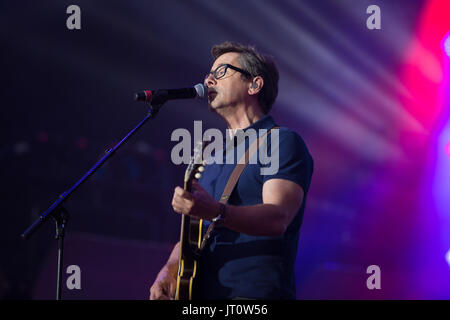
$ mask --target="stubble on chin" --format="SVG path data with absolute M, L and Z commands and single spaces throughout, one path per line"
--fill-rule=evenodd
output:
M 212 112 L 216 112 L 217 114 L 217 110 L 221 108 L 220 104 L 219 106 L 215 105 L 214 104 L 215 96 L 212 100 L 208 101 L 208 109 Z

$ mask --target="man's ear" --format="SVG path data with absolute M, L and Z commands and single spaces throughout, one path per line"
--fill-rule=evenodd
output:
M 264 84 L 264 81 L 262 77 L 260 76 L 256 76 L 258 77 L 253 78 L 253 80 L 249 85 L 248 94 L 250 95 L 254 95 L 260 92 Z

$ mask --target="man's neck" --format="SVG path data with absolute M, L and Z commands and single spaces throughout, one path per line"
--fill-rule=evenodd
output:
M 243 129 L 248 127 L 262 118 L 264 115 L 259 106 L 254 107 L 250 106 L 246 107 L 243 107 L 234 109 L 232 113 L 225 115 L 224 118 L 227 123 L 228 127 L 228 132 L 233 136 L 238 129 Z

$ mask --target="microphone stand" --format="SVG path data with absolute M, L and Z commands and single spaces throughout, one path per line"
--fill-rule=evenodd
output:
M 63 205 L 78 188 L 104 164 L 108 159 L 112 157 L 115 153 L 138 129 L 144 125 L 149 118 L 154 118 L 162 106 L 167 100 L 167 96 L 163 95 L 156 95 L 152 100 L 149 111 L 144 119 L 133 129 L 118 143 L 114 147 L 107 150 L 105 155 L 79 180 L 68 190 L 62 193 L 56 201 L 29 226 L 21 236 L 22 238 L 27 239 L 45 222 L 51 217 L 56 222 L 56 234 L 55 238 L 58 242 L 57 247 L 58 252 L 57 263 L 57 277 L 56 300 L 61 300 L 62 278 L 64 244 L 65 231 L 69 220 L 69 214 Z

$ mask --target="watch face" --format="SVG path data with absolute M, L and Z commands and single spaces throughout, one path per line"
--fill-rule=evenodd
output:
M 223 223 L 223 218 L 221 214 L 219 214 L 219 215 L 215 217 L 212 221 L 215 225 L 219 225 L 222 221 Z
M 213 222 L 215 226 L 219 226 L 223 224 L 224 223 L 225 215 L 225 205 L 222 203 L 220 203 L 220 209 L 219 213 L 216 217 L 212 219 L 212 223 Z

